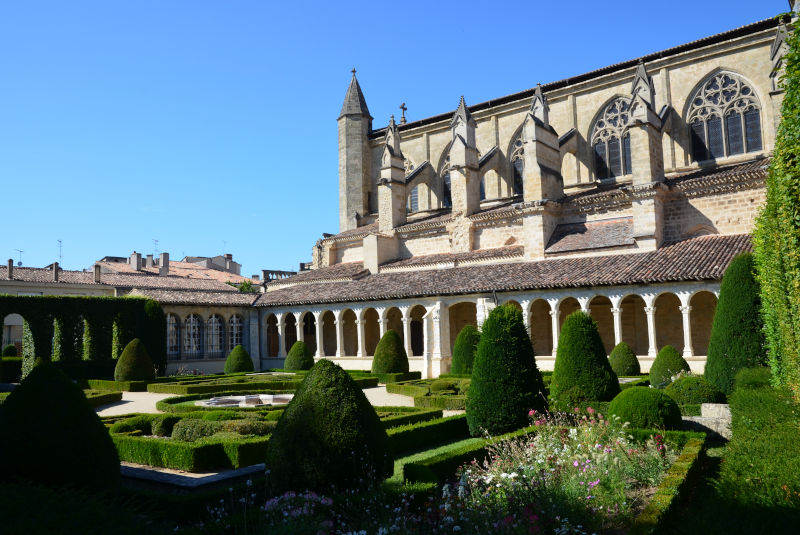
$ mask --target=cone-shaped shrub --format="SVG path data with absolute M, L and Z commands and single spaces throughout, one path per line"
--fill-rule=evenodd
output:
M 690 367 L 686 360 L 682 357 L 674 347 L 667 345 L 660 350 L 651 366 L 649 374 L 650 379 L 650 383 L 653 387 L 663 389 L 672 381 L 672 377 L 682 371 L 690 372 Z
M 721 283 L 719 300 L 714 317 L 708 349 L 708 354 L 705 370 L 706 380 L 719 390 L 727 394 L 732 393 L 736 373 L 742 368 L 766 365 L 766 357 L 762 318 L 760 308 L 759 286 L 754 277 L 753 254 L 745 253 L 735 257 L 725 272 Z
M 284 364 L 284 369 L 289 370 L 308 370 L 312 368 L 314 364 L 314 359 L 309 347 L 302 341 L 296 341 L 291 347 Z
M 153 363 L 143 343 L 137 337 L 127 344 L 117 362 L 114 373 L 114 379 L 117 381 L 141 381 L 154 379 L 155 375 Z
M 115 447 L 107 430 L 88 403 L 81 389 L 52 363 L 38 364 L 9 396 L 0 408 L 0 479 L 7 480 L 17 478 L 26 479 L 47 486 L 80 486 L 98 489 L 113 487 L 119 480 L 119 461 Z
M 224 368 L 224 373 L 227 374 L 245 372 L 250 372 L 254 371 L 254 366 L 250 355 L 242 345 L 236 345 L 229 354 L 226 360 Z
M 491 434 L 499 434 L 522 427 L 528 422 L 528 413 L 532 408 L 543 412 L 547 408 L 542 377 L 536 365 L 531 342 L 523 322 L 521 311 L 510 304 L 494 308 L 484 323 L 473 367 L 471 383 L 467 392 L 466 403 L 467 422 L 472 435 L 480 435 L 484 429 Z
M 407 355 L 400 336 L 396 331 L 389 329 L 382 337 L 376 347 L 372 365 L 372 373 L 404 373 L 409 371 L 409 365 Z
M 16 346 L 12 344 L 8 344 L 3 348 L 2 353 L 2 357 L 16 357 L 18 356 L 18 352 Z
M 715 388 L 702 377 L 696 376 L 687 376 L 678 379 L 667 386 L 664 392 L 671 397 L 680 405 L 710 403 L 723 403 L 725 400 L 725 395 Z
M 623 391 L 611 401 L 608 412 L 612 416 L 619 416 L 623 422 L 629 422 L 631 428 L 681 429 L 681 415 L 679 406 L 672 398 L 662 391 L 646 387 L 632 387 Z
M 267 466 L 270 470 L 269 483 L 274 492 L 309 490 L 327 492 L 333 487 L 339 489 L 362 489 L 374 486 L 391 474 L 393 465 L 387 435 L 376 413 L 364 394 L 347 372 L 327 359 L 316 363 L 299 387 L 280 419 L 269 441 L 267 452 Z
M 584 401 L 609 401 L 620 392 L 619 380 L 610 365 L 595 321 L 582 311 L 576 311 L 565 319 L 558 342 L 558 347 L 550 390 L 551 398 L 556 401 L 560 409 L 568 408 L 567 405 Z
M 473 325 L 466 325 L 459 333 L 455 340 L 453 351 L 453 355 L 451 369 L 451 373 L 458 374 L 471 374 L 474 360 L 480 338 L 480 333 Z
M 620 342 L 613 349 L 609 357 L 609 362 L 612 369 L 618 377 L 639 375 L 641 372 L 640 364 L 634 352 L 628 344 L 624 342 Z

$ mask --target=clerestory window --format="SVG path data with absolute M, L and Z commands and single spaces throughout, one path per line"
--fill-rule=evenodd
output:
M 630 106 L 632 101 L 628 98 L 618 97 L 611 101 L 604 109 L 596 121 L 591 133 L 591 143 L 594 152 L 595 168 L 595 176 L 599 179 L 614 178 L 632 173 L 631 148 L 630 135 L 627 130 L 631 122 Z

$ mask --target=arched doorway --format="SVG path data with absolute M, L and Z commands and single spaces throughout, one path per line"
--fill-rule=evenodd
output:
M 279 333 L 277 317 L 273 314 L 269 314 L 266 320 L 266 344 L 267 356 L 272 357 L 279 357 Z
M 284 323 L 285 327 L 284 329 L 286 341 L 285 339 L 284 349 L 286 355 L 288 353 L 292 346 L 297 340 L 297 321 L 293 313 L 287 313 L 284 317 Z
M 424 306 L 417 305 L 411 309 L 410 314 L 411 321 L 410 328 L 410 332 L 411 342 L 410 346 L 413 354 L 408 356 L 423 356 L 425 344 L 424 335 L 424 317 L 427 312 Z
M 369 308 L 364 311 L 362 320 L 364 323 L 364 334 L 365 356 L 374 356 L 375 350 L 380 338 L 380 329 L 378 312 L 374 308 Z
M 316 334 L 316 321 L 312 312 L 304 312 L 301 317 L 303 326 L 302 331 L 304 343 L 312 354 L 316 354 L 317 347 Z
M 612 304 L 609 298 L 605 296 L 595 296 L 589 303 L 590 314 L 597 324 L 599 333 L 605 350 L 607 355 L 610 354 L 615 344 L 614 326 L 613 315 L 611 311 Z
M 667 345 L 674 347 L 679 353 L 683 352 L 684 346 L 683 325 L 682 314 L 680 310 L 681 303 L 679 298 L 674 293 L 663 293 L 657 297 L 654 303 L 655 310 L 656 338 L 656 345 L 658 350 Z
M 553 350 L 552 339 L 552 318 L 550 313 L 551 309 L 549 303 L 543 299 L 537 299 L 531 304 L 530 319 L 530 332 L 535 356 L 551 356 Z
M 576 311 L 581 309 L 580 304 L 576 298 L 572 297 L 567 297 L 560 302 L 558 310 L 559 310 L 559 329 L 561 329 L 567 316 L 568 316 Z
M 357 355 L 358 343 L 358 338 L 355 313 L 352 310 L 348 309 L 341 314 L 342 327 L 343 347 L 342 356 L 349 356 L 353 357 Z
M 691 311 L 690 312 L 690 320 L 692 339 L 692 346 L 694 355 L 701 356 L 707 356 L 712 324 L 717 304 L 717 298 L 712 292 L 706 291 L 700 291 L 692 296 L 690 300 Z
M 452 351 L 456 337 L 466 325 L 471 325 L 477 328 L 477 305 L 472 302 L 463 302 L 451 305 L 448 307 L 450 334 L 450 350 Z
M 649 347 L 647 320 L 645 310 L 645 303 L 643 298 L 637 295 L 627 295 L 620 303 L 621 312 L 622 334 L 622 341 L 626 342 L 632 349 L 636 355 L 647 355 Z
M 335 356 L 337 349 L 337 341 L 336 332 L 335 315 L 330 311 L 325 311 L 321 317 L 321 323 L 320 327 L 323 333 L 323 356 Z

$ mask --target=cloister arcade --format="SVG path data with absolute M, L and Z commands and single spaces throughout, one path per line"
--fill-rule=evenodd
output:
M 270 308 L 262 311 L 261 318 L 264 333 L 262 359 L 267 367 L 278 367 L 295 340 L 303 339 L 317 358 L 329 358 L 350 369 L 369 369 L 379 339 L 390 328 L 399 333 L 409 356 L 411 370 L 422 371 L 424 377 L 436 376 L 448 370 L 452 346 L 458 333 L 467 323 L 479 328 L 493 307 L 509 302 L 521 310 L 540 369 L 552 369 L 561 328 L 566 317 L 576 310 L 583 310 L 595 319 L 607 354 L 620 341 L 628 342 L 640 359 L 645 372 L 661 347 L 671 345 L 684 355 L 694 371 L 702 372 L 719 288 L 719 283 L 689 283 L 645 287 L 615 287 L 586 290 L 506 293 L 495 295 L 449 296 L 378 302 L 351 303 L 321 308 Z

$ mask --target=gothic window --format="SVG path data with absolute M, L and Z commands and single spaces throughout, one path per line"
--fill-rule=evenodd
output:
M 407 208 L 410 213 L 416 212 L 419 210 L 418 193 L 418 186 L 415 186 L 411 191 L 409 195 Z
M 206 332 L 207 338 L 206 343 L 207 353 L 214 355 L 219 355 L 223 353 L 224 347 L 223 343 L 224 335 L 224 329 L 222 319 L 217 315 L 212 315 L 208 320 L 206 326 Z
M 479 185 L 479 189 L 480 199 L 482 201 L 486 199 L 485 188 L 485 178 L 481 178 Z
M 167 323 L 167 353 L 170 358 L 178 358 L 180 351 L 180 341 L 179 322 L 177 318 L 174 314 L 168 314 L 166 319 Z
M 519 195 L 523 194 L 524 157 L 524 149 L 522 139 L 518 138 L 514 143 L 514 144 L 511 156 L 512 168 L 512 187 L 513 195 Z
M 450 156 L 448 155 L 442 168 L 440 175 L 442 178 L 442 208 L 452 208 L 451 182 L 450 179 Z
M 609 103 L 596 121 L 591 133 L 591 144 L 594 150 L 595 170 L 595 176 L 599 179 L 611 178 L 630 174 L 632 170 L 630 136 L 627 129 L 631 121 L 630 108 L 632 100 L 619 96 Z
M 241 317 L 237 315 L 235 315 L 230 318 L 229 323 L 229 350 L 231 350 L 237 345 L 241 345 L 242 341 L 243 323 Z
M 202 348 L 201 344 L 202 340 L 201 331 L 202 322 L 199 316 L 191 313 L 186 319 L 184 323 L 183 350 L 183 354 L 190 358 L 198 358 L 202 356 Z
M 692 99 L 687 118 L 692 142 L 692 156 L 694 161 L 704 161 L 744 153 L 762 150 L 760 107 L 752 87 L 740 77 L 732 73 L 722 72 L 713 76 L 703 83 Z

